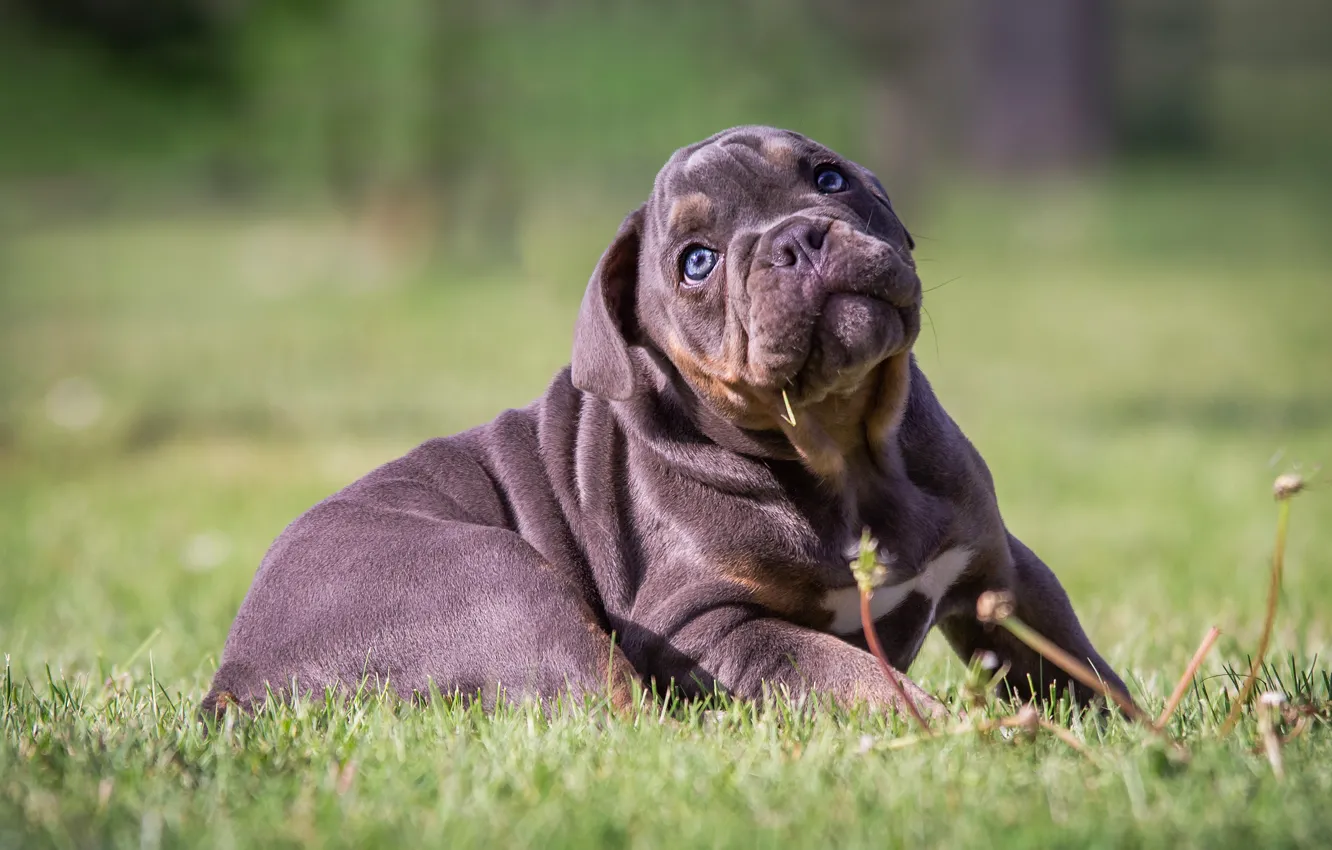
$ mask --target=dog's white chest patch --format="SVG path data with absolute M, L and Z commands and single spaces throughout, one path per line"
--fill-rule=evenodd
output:
M 892 612 L 913 592 L 920 593 L 929 599 L 933 609 L 966 569 L 973 555 L 972 549 L 961 546 L 944 551 L 927 563 L 918 575 L 896 582 L 890 558 L 884 559 L 888 567 L 888 580 L 875 590 L 870 601 L 871 618 L 876 621 Z M 827 591 L 822 606 L 834 615 L 829 630 L 837 634 L 850 634 L 861 630 L 860 601 L 858 587 L 854 586 Z

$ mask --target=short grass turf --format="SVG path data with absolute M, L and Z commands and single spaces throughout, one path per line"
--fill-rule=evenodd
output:
M 266 545 L 301 509 L 425 438 L 458 430 L 535 397 L 566 358 L 581 286 L 621 211 L 593 203 L 577 212 L 538 203 L 522 216 L 504 266 L 462 268 L 356 223 L 321 215 L 245 217 L 201 212 L 151 219 L 50 221 L 14 228 L 0 241 L 0 650 L 5 656 L 0 726 L 0 846 L 721 846 L 1327 846 L 1332 837 L 1332 737 L 1323 718 L 1285 748 L 1285 783 L 1254 750 L 1253 716 L 1227 741 L 1216 738 L 1232 678 L 1257 643 L 1275 520 L 1270 481 L 1289 466 L 1332 462 L 1332 260 L 1325 232 L 1332 202 L 1311 190 L 1133 174 L 1089 186 L 940 192 L 914 219 L 930 315 L 917 350 L 942 399 L 991 464 L 1009 525 L 1057 569 L 1094 641 L 1156 712 L 1209 624 L 1226 631 L 1171 727 L 1192 754 L 1185 764 L 1122 720 L 1058 716 L 1091 751 L 1090 759 L 1052 738 L 960 736 L 889 750 L 910 729 L 898 720 L 804 704 L 646 704 L 630 718 L 609 717 L 600 705 L 507 709 L 490 718 L 447 699 L 419 709 L 371 694 L 347 706 L 311 701 L 204 728 L 195 715 L 230 622 Z M 1326 702 L 1332 603 L 1332 527 L 1327 492 L 1314 488 L 1294 502 L 1284 595 L 1265 684 L 1300 702 Z M 928 688 L 957 700 L 963 671 L 936 636 L 911 673 Z

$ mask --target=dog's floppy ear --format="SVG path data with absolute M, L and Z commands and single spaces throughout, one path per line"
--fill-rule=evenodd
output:
M 589 281 L 575 325 L 572 360 L 572 382 L 579 389 L 610 400 L 626 400 L 635 392 L 634 366 L 629 351 L 633 320 L 633 305 L 645 211 L 645 204 L 627 216 L 613 241 L 603 254 Z

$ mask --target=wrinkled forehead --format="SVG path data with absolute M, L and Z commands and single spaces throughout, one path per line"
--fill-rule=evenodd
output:
M 789 190 L 819 163 L 844 161 L 835 152 L 795 132 L 764 127 L 737 127 L 676 151 L 657 175 L 647 212 L 649 223 L 660 233 L 697 230 L 743 219 L 764 219 L 781 212 L 790 203 Z

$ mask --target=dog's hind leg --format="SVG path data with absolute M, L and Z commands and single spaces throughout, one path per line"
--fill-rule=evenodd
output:
M 204 709 L 209 710 L 228 700 L 247 706 L 264 699 L 269 690 L 286 697 L 292 690 L 321 693 L 328 686 L 350 692 L 365 684 L 390 687 L 402 697 L 423 698 L 432 691 L 480 698 L 488 709 L 499 700 L 605 697 L 621 708 L 628 704 L 636 674 L 574 582 L 552 566 L 520 536 L 506 529 L 472 524 L 395 506 L 334 499 L 315 507 L 284 532 L 267 555 L 235 621 Z

